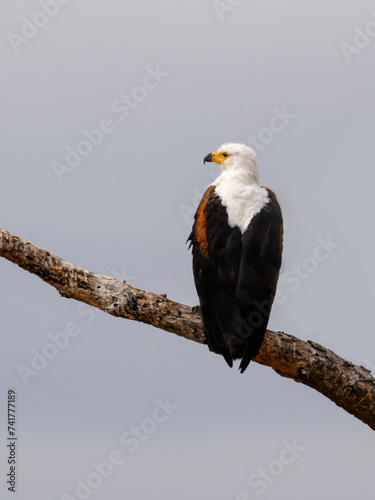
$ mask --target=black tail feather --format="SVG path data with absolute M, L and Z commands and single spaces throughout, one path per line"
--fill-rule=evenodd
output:
M 237 307 L 227 303 L 225 307 L 213 308 L 201 306 L 201 312 L 203 317 L 206 340 L 211 351 L 222 355 L 229 366 L 233 367 L 233 360 L 237 359 L 241 359 L 239 369 L 242 374 L 245 371 L 251 361 L 258 353 L 262 344 L 269 319 L 270 307 L 261 307 L 256 303 L 247 304 Z

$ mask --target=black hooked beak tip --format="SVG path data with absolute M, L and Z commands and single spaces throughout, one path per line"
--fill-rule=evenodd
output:
M 204 157 L 204 165 L 205 163 L 206 162 L 212 162 L 213 160 L 212 153 L 210 153 Z

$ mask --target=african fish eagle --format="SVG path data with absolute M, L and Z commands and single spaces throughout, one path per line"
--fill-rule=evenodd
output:
M 255 151 L 246 145 L 235 143 L 228 143 L 222 145 L 217 151 L 206 156 L 204 162 L 214 162 L 218 164 L 222 173 L 206 190 L 196 212 L 192 231 L 188 239 L 192 247 L 194 280 L 199 298 L 206 340 L 210 350 L 223 355 L 228 365 L 232 368 L 234 359 L 241 359 L 239 368 L 242 374 L 252 359 L 258 354 L 265 334 L 275 293 L 281 262 L 283 239 L 283 222 L 280 207 L 275 195 L 270 189 L 260 186 L 258 166 Z

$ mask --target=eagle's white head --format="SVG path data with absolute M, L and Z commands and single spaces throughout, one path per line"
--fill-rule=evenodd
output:
M 204 159 L 204 164 L 206 161 L 217 163 L 223 172 L 227 172 L 229 174 L 240 173 L 247 174 L 254 182 L 259 183 L 259 173 L 257 159 L 255 151 L 248 146 L 238 143 L 225 143 L 215 152 L 208 154 Z

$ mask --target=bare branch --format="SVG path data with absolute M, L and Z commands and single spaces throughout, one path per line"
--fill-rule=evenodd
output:
M 94 273 L 78 267 L 4 230 L 0 230 L 0 255 L 40 278 L 54 287 L 63 297 L 72 298 L 98 308 L 111 315 L 146 323 L 202 344 L 205 342 L 201 320 L 196 307 L 191 307 L 177 303 L 163 296 L 137 289 L 125 283 L 110 277 Z M 259 354 L 254 361 L 272 368 L 281 376 L 290 378 L 313 388 L 375 430 L 375 380 L 367 369 L 353 364 L 340 357 L 333 352 L 311 341 L 306 342 L 285 333 L 268 331 Z

